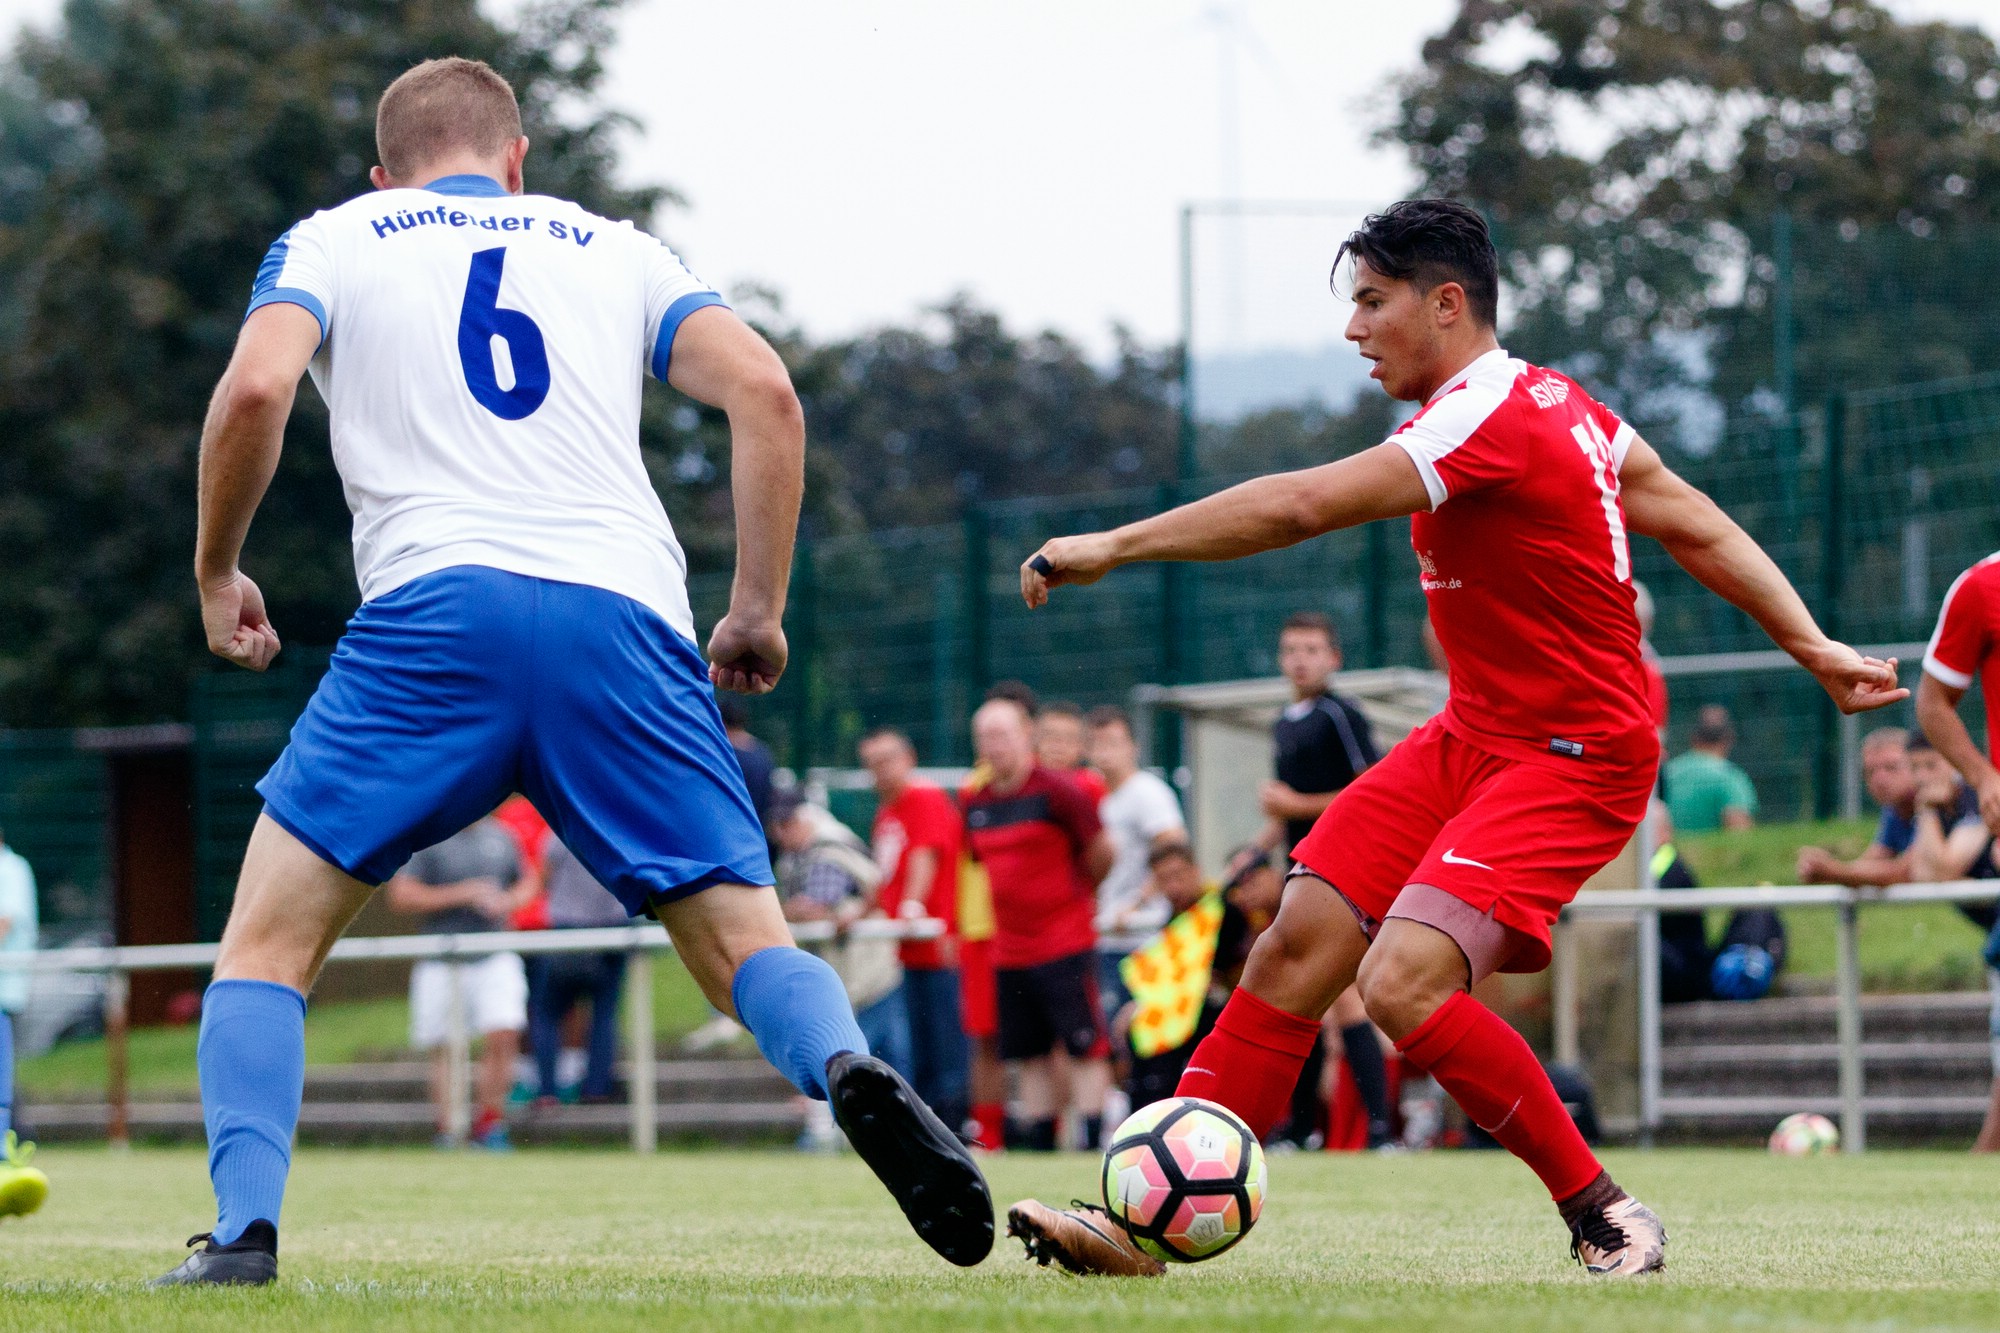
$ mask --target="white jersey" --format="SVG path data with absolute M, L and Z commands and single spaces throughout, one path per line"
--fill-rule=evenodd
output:
M 324 336 L 310 373 L 330 409 L 333 456 L 352 512 L 356 572 L 364 602 L 429 572 L 466 563 L 611 590 L 648 606 L 693 640 L 684 555 L 642 463 L 637 439 L 643 375 L 666 379 L 675 332 L 687 314 L 722 300 L 657 239 L 549 196 L 513 196 L 485 176 L 453 176 L 425 187 L 371 193 L 311 216 L 275 242 L 258 273 L 250 310 L 275 302 L 295 303 L 317 316 Z

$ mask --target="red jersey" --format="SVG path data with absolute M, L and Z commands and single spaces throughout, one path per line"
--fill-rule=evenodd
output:
M 1936 627 L 1923 659 L 1924 670 L 1944 684 L 1962 692 L 1978 677 L 1988 704 L 1988 756 L 2000 753 L 2000 707 L 1991 701 L 2000 700 L 2000 654 L 1993 651 L 2000 646 L 2000 552 L 1983 559 L 1960 575 L 1947 590 Z
M 1655 765 L 1659 749 L 1645 677 L 1618 474 L 1635 433 L 1566 376 L 1529 365 L 1497 349 L 1478 358 L 1438 390 L 1414 419 L 1390 438 L 1416 462 L 1432 508 L 1412 516 L 1412 535 L 1431 618 L 1449 666 L 1450 694 L 1442 724 L 1461 739 L 1498 756 L 1555 765 Z
M 542 867 L 551 830 L 539 812 L 524 795 L 512 795 L 494 812 L 494 816 L 507 830 L 514 839 L 524 865 L 538 873 Z
M 513 838 L 524 866 L 538 875 L 542 870 L 551 833 L 550 828 L 539 812 L 526 797 L 517 793 L 511 796 L 494 812 L 494 816 Z M 514 930 L 541 930 L 549 927 L 547 893 L 541 892 L 514 912 L 508 924 Z
M 949 797 L 940 788 L 912 782 L 892 801 L 878 809 L 872 829 L 872 848 L 884 877 L 877 902 L 890 917 L 897 917 L 906 896 L 910 856 L 923 847 L 935 852 L 938 866 L 927 899 L 928 914 L 945 922 L 949 932 L 955 928 L 959 890 L 958 871 L 963 835 L 961 818 Z M 899 948 L 905 968 L 936 969 L 952 965 L 952 950 L 948 939 L 905 941 Z
M 1084 866 L 1084 853 L 1101 831 L 1097 810 L 1087 796 L 1068 778 L 1036 765 L 1018 789 L 1001 795 L 989 784 L 965 795 L 966 838 L 990 880 L 996 926 L 994 949 L 996 966 L 1007 969 L 1032 967 L 1093 949 L 1096 887 Z
M 1075 768 L 1059 771 L 1058 775 L 1070 781 L 1097 807 L 1109 793 L 1108 785 L 1102 775 L 1096 769 L 1081 765 Z

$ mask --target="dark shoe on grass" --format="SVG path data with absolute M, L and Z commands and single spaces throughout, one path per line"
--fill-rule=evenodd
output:
M 200 1285 L 264 1285 L 274 1282 L 277 1274 L 277 1237 L 273 1223 L 260 1219 L 252 1222 L 236 1240 L 226 1245 L 217 1246 L 210 1233 L 202 1233 L 188 1239 L 189 1247 L 205 1241 L 203 1248 L 190 1255 L 173 1271 L 149 1283 L 154 1288 Z
M 991 1252 L 995 1233 L 994 1210 L 987 1184 L 965 1147 L 888 1064 L 872 1056 L 842 1053 L 827 1062 L 826 1079 L 833 1115 L 856 1152 L 886 1186 L 921 1239 L 954 1265 L 969 1267 L 979 1263 Z

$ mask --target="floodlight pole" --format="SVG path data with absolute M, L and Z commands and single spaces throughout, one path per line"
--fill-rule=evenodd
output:
M 1194 393 L 1193 341 L 1194 337 L 1193 243 L 1195 204 L 1184 204 L 1180 214 L 1180 381 L 1178 435 L 1175 479 L 1183 488 L 1192 481 L 1198 470 Z
M 1792 232 L 1792 217 L 1788 208 L 1781 206 L 1772 215 L 1772 260 L 1775 272 L 1773 288 L 1773 349 L 1776 390 L 1784 414 L 1789 418 L 1796 410 L 1795 330 L 1793 308 L 1794 288 Z

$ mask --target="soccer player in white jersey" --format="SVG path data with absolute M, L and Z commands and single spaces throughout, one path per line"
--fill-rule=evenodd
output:
M 262 671 L 280 649 L 257 587 L 237 566 L 243 541 L 274 469 L 299 377 L 308 370 L 330 409 L 332 448 L 354 518 L 355 560 L 363 601 L 287 748 L 269 774 L 202 1017 L 198 1061 L 219 1221 L 165 1284 L 273 1281 L 280 1207 L 302 1093 L 304 997 L 334 941 L 368 897 L 408 859 L 524 791 L 579 860 L 634 913 L 657 916 L 711 1003 L 741 1019 L 770 1061 L 807 1095 L 828 1100 L 852 1142 L 927 1242 L 955 1264 L 977 1263 L 992 1246 L 992 1200 L 966 1151 L 887 1065 L 869 1055 L 834 971 L 793 945 L 773 889 L 764 841 L 712 691 L 768 692 L 787 662 L 781 619 L 803 482 L 803 416 L 781 360 L 658 240 L 560 199 L 524 193 L 525 138 L 512 89 L 485 64 L 453 58 L 415 66 L 380 99 L 373 192 L 307 218 L 271 247 L 202 436 L 196 570 L 208 645 L 229 662 Z M 730 607 L 701 658 L 686 594 L 684 558 L 641 463 L 637 437 L 643 374 L 650 373 L 729 415 L 739 550 Z
M 1333 999 L 1357 983 L 1369 1017 L 1469 1115 L 1537 1174 L 1571 1234 L 1571 1252 L 1592 1274 L 1627 1276 L 1660 1269 L 1667 1239 L 1660 1220 L 1614 1183 L 1582 1138 L 1526 1041 L 1469 991 L 1494 971 L 1537 972 L 1548 964 L 1551 925 L 1585 880 L 1626 846 L 1648 806 L 1659 760 L 1636 611 L 1627 530 L 1656 538 L 1700 582 L 1747 612 L 1850 713 L 1905 699 L 1894 666 L 1827 639 L 1771 559 L 1711 501 L 1675 475 L 1633 430 L 1566 376 L 1508 356 L 1496 339 L 1498 261 L 1482 218 L 1459 202 L 1416 199 L 1369 217 L 1335 257 L 1353 260 L 1355 310 L 1347 331 L 1390 396 L 1423 406 L 1384 444 L 1306 471 L 1261 478 L 1115 531 L 1054 539 L 1020 573 L 1027 604 L 1136 560 L 1230 560 L 1376 519 L 1408 518 L 1431 620 L 1449 665 L 1448 706 L 1337 795 L 1300 844 L 1277 919 L 1251 952 L 1240 986 L 1191 1060 L 1177 1092 L 1224 1103 L 1261 1136 L 1278 1120 Z M 1010 1227 L 1039 1259 L 1083 1271 L 1158 1275 L 1161 1268 L 1091 1209 L 1057 1210 L 1027 1199 L 1010 1211 Z

